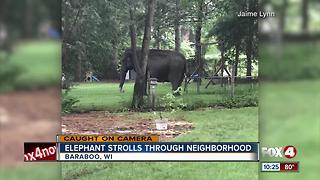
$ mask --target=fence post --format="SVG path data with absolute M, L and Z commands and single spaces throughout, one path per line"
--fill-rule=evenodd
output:
M 151 107 L 153 108 L 155 107 L 156 95 L 156 94 L 157 78 L 150 78 L 149 80 L 150 84 L 150 88 L 151 102 Z
M 201 79 L 198 73 L 194 78 L 195 79 L 197 83 L 196 82 L 197 88 L 196 86 L 197 90 L 198 95 L 200 92 L 200 83 Z

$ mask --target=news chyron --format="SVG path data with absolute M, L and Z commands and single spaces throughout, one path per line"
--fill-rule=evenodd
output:
M 147 135 L 143 136 L 133 135 L 57 135 L 56 142 L 33 142 L 25 143 L 24 156 L 24 162 L 31 162 L 45 161 L 74 162 L 111 161 L 119 162 L 133 161 L 146 161 L 159 162 L 163 161 L 174 162 L 188 161 L 197 162 L 207 161 L 220 162 L 228 161 L 237 162 L 260 162 L 262 172 L 299 172 L 299 162 L 295 160 L 297 153 L 296 147 L 292 145 L 272 147 L 260 147 L 258 142 L 161 142 L 161 138 L 157 135 Z
M 271 161 L 261 161 L 261 172 L 299 172 L 299 170 L 300 166 L 299 161 L 294 161 L 297 154 L 297 149 L 295 146 L 291 145 L 286 145 L 288 146 L 268 147 L 261 147 L 260 152 L 261 158 L 262 160 L 267 159 Z
M 195 162 L 210 161 L 257 162 L 259 161 L 259 144 L 256 142 L 162 142 L 160 136 L 156 135 L 147 135 L 143 136 L 133 135 L 58 135 L 56 138 L 56 142 L 46 143 L 25 143 L 24 158 L 25 162 L 49 161 L 70 162 L 107 161 L 115 161 L 119 162 L 124 161 L 150 161 L 155 162 L 168 161 L 172 162 L 189 161 Z

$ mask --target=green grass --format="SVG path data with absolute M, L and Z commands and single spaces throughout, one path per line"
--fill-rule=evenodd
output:
M 64 179 L 71 179 L 72 177 L 82 179 L 148 179 L 152 180 L 163 179 L 187 180 L 202 179 L 233 179 L 258 179 L 258 163 L 215 163 L 201 162 L 197 163 L 183 162 L 160 162 L 154 163 L 132 162 L 121 162 L 117 163 L 113 162 L 111 163 L 64 163 L 62 166 L 62 174 Z M 187 112 L 179 111 L 172 113 L 164 113 L 163 116 L 170 117 L 182 118 L 194 124 L 195 128 L 192 132 L 175 138 L 174 141 L 185 142 L 193 142 L 206 141 L 210 142 L 229 141 L 258 141 L 258 108 L 254 107 L 250 108 L 228 109 L 204 109 L 201 111 L 191 111 Z M 154 115 L 151 113 L 120 113 L 133 121 L 138 118 L 146 118 Z
M 79 99 L 81 101 L 76 104 L 75 110 L 78 111 L 101 110 L 116 111 L 126 110 L 130 107 L 133 91 L 133 82 L 126 82 L 124 87 L 125 91 L 124 93 L 119 93 L 118 83 L 82 83 L 77 85 L 73 87 L 69 93 L 69 95 Z M 183 93 L 183 95 L 175 98 L 180 100 L 182 97 L 182 102 L 188 105 L 189 109 L 193 109 L 197 108 L 202 107 L 214 106 L 223 104 L 229 96 L 229 90 L 225 87 L 220 87 L 220 85 L 210 86 L 206 89 L 204 88 L 205 82 L 201 87 L 201 93 L 199 94 L 196 93 L 195 83 L 191 83 L 188 88 L 188 93 Z M 252 87 L 249 85 L 237 85 L 235 94 L 239 98 L 244 98 L 250 101 L 257 101 L 257 91 L 258 87 L 256 84 Z M 171 85 L 168 83 L 158 84 L 156 91 L 157 97 L 157 102 L 161 102 L 161 98 L 168 93 L 171 93 Z M 248 106 L 251 106 L 249 101 Z M 242 105 L 246 107 L 246 104 Z
M 313 79 L 320 78 L 320 65 L 319 61 L 320 53 L 320 41 L 316 42 L 296 43 L 284 43 L 282 47 L 274 44 L 260 47 L 260 52 L 261 60 L 259 65 L 261 74 L 265 79 L 278 80 L 286 80 L 309 79 Z
M 15 168 L 0 168 L 0 179 L 7 180 L 22 180 L 20 179 L 27 180 L 36 180 L 41 179 L 52 180 L 56 180 L 61 178 L 61 167 L 59 164 L 47 163 L 43 163 L 37 162 L 39 163 L 26 163 L 22 166 L 19 166 Z
M 23 41 L 15 45 L 14 50 L 7 63 L 4 64 L 8 66 L 8 68 L 13 66 L 19 69 L 16 73 L 17 77 L 10 81 L 6 82 L 5 86 L 11 86 L 11 89 L 29 89 L 50 86 L 55 85 L 59 85 L 61 72 L 60 69 L 61 65 L 60 60 L 60 43 L 57 41 Z M 4 78 L 9 78 L 7 77 L 1 77 Z
M 297 155 L 289 161 L 300 161 L 300 173 L 261 173 L 260 180 L 275 180 L 290 179 L 294 180 L 303 179 L 316 179 L 320 177 L 320 165 L 319 161 L 320 157 L 320 120 L 319 116 L 320 104 L 320 96 L 319 92 L 320 86 L 320 65 L 319 61 L 320 57 L 320 42 L 315 40 L 314 42 L 285 43 L 282 48 L 274 44 L 269 46 L 265 46 L 261 48 L 261 61 L 260 66 L 261 74 L 271 80 L 276 80 L 280 82 L 276 83 L 265 82 L 261 84 L 259 104 L 260 108 L 260 138 L 261 146 L 273 147 L 278 146 L 283 147 L 287 145 L 294 145 L 297 149 Z M 290 159 L 282 158 L 262 158 L 262 160 L 285 161 Z
M 320 160 L 320 118 L 319 114 L 320 106 L 320 93 L 319 95 L 320 84 L 320 80 L 308 80 L 304 81 L 279 83 L 266 83 L 262 85 L 260 95 L 260 138 L 261 146 L 274 147 L 290 145 L 294 145 L 297 149 L 297 156 L 289 161 L 300 161 L 300 173 L 261 173 L 261 180 L 278 180 L 288 178 L 293 180 L 304 179 L 317 179 L 320 175 L 319 171 L 320 167 L 319 158 Z M 274 160 L 285 161 L 282 157 Z M 262 160 L 271 160 L 266 158 Z

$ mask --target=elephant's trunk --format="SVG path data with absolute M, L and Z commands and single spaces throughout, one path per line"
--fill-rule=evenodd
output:
M 125 68 L 123 68 L 121 69 L 120 78 L 120 85 L 119 86 L 120 92 L 125 92 L 123 90 L 123 86 L 124 84 L 127 71 Z

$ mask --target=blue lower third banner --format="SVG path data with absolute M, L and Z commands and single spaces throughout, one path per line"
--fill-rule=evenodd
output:
M 259 161 L 258 153 L 259 145 L 258 143 L 239 142 L 235 143 L 223 142 L 216 143 L 204 142 L 191 143 L 169 142 L 147 143 L 76 143 L 58 143 L 57 161 L 62 161 Z

